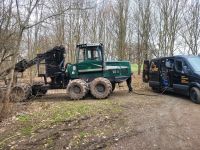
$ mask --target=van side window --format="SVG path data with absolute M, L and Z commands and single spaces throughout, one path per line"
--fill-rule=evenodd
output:
M 177 60 L 175 64 L 175 67 L 178 72 L 182 72 L 183 69 L 182 62 L 181 60 Z
M 158 70 L 158 61 L 152 61 L 150 65 L 150 72 L 157 72 Z

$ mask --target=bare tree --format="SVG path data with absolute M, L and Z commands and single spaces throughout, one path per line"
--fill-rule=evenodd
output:
M 28 28 L 28 24 L 32 13 L 33 13 L 33 11 L 37 5 L 39 1 L 40 0 L 32 1 L 30 0 L 28 4 L 27 5 L 27 13 L 26 15 L 22 17 L 22 14 L 25 14 L 21 12 L 22 10 L 20 8 L 20 4 L 18 0 L 15 0 L 16 10 L 17 8 L 16 21 L 16 32 L 17 36 L 16 41 L 16 46 L 12 56 L 11 59 L 12 64 L 13 68 L 11 71 L 11 78 L 7 88 L 4 100 L 3 107 L 1 111 L 0 116 L 1 119 L 5 117 L 7 115 L 9 108 L 9 97 L 11 89 L 12 84 L 13 86 L 15 76 L 14 65 L 16 63 L 18 55 L 19 55 L 21 40 L 22 42 L 22 36 L 25 29 Z M 13 2 L 12 0 L 10 5 L 12 6 Z M 13 10 L 9 10 L 12 12 L 13 12 Z
M 172 0 L 166 1 L 162 0 L 158 2 L 158 6 L 160 10 L 159 25 L 159 49 L 161 49 L 163 57 L 164 56 L 172 56 L 174 55 L 175 47 L 175 41 L 177 40 L 178 32 L 180 31 L 181 27 L 181 19 L 184 6 L 184 5 L 186 1 L 174 0 L 176 1 Z
M 17 40 L 16 39 L 17 34 L 16 29 L 12 22 L 13 13 L 12 12 L 13 2 L 12 0 L 10 1 L 4 0 L 0 2 L 1 7 L 0 12 L 0 19 L 1 17 L 0 24 L 0 67 L 2 67 L 3 68 L 4 62 L 9 60 L 12 55 L 13 57 L 13 49 L 14 49 L 16 45 L 15 41 L 14 43 L 12 42 Z
M 137 58 L 138 70 L 138 74 L 142 73 L 141 72 L 141 67 L 144 59 L 146 59 L 146 61 L 149 57 L 149 47 L 151 27 L 151 5 L 150 1 L 146 0 L 138 0 L 134 3 L 136 3 L 138 8 L 134 15 L 134 19 L 136 22 L 136 26 L 135 26 L 137 33 Z
M 190 51 L 193 55 L 197 55 L 198 53 L 199 46 L 200 32 L 200 5 L 199 1 L 194 1 L 189 7 L 187 11 L 186 12 L 187 15 L 184 16 L 184 20 L 183 24 L 184 26 L 182 30 L 181 34 L 184 40 L 184 41 L 188 47 L 188 53 L 190 53 Z
M 118 30 L 117 31 L 117 38 L 118 36 L 117 45 L 117 50 L 118 58 L 121 60 L 125 59 L 126 55 L 125 56 L 126 52 L 126 42 L 127 30 L 128 14 L 129 4 L 129 0 L 118 0 L 117 3 L 116 15 L 117 23 Z

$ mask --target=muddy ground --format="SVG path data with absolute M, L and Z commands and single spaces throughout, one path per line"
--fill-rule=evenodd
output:
M 55 93 L 49 93 L 42 98 L 35 99 L 31 101 L 22 103 L 14 104 L 12 117 L 0 123 L 0 149 L 22 149 L 26 150 L 31 149 L 54 149 L 58 150 L 63 149 L 74 149 L 78 150 L 95 149 L 121 150 L 158 149 L 174 149 L 172 150 L 181 149 L 185 150 L 192 149 L 199 149 L 200 145 L 200 105 L 194 104 L 186 97 L 179 96 L 169 93 L 162 95 L 154 93 L 149 90 L 137 91 L 148 95 L 140 95 L 133 93 L 128 93 L 126 88 L 118 88 L 107 100 L 96 100 L 90 97 L 80 101 L 71 101 L 65 94 Z

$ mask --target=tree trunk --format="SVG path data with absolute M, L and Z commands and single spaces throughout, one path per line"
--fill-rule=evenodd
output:
M 141 66 L 141 60 L 138 64 L 138 75 L 142 74 L 141 73 L 141 68 L 142 64 Z
M 11 72 L 11 79 L 6 90 L 6 92 L 2 105 L 3 103 L 2 111 L 1 109 L 0 116 L 0 122 L 9 115 L 9 112 L 10 114 L 12 104 L 10 102 L 10 95 L 11 89 L 13 85 L 15 76 L 15 72 L 14 67 L 17 60 L 18 53 L 19 51 L 22 38 L 23 30 L 25 29 L 21 28 L 20 27 L 19 36 L 17 41 L 17 45 L 16 50 L 12 58 L 13 65 L 12 63 L 13 68 Z

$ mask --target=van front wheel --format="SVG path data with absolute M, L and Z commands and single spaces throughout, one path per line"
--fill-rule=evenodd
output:
M 192 101 L 193 102 L 199 104 L 200 104 L 200 91 L 197 87 L 193 87 L 192 89 L 191 87 L 190 94 L 190 98 Z

